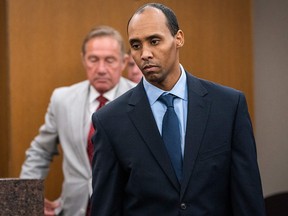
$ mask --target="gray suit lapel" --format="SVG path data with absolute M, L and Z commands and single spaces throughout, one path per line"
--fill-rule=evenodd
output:
M 136 83 L 133 83 L 132 81 L 125 79 L 127 78 L 120 77 L 120 78 L 117 90 L 116 91 L 115 96 L 114 100 L 115 99 L 123 94 L 132 88 L 136 86 Z
M 86 82 L 81 86 L 81 88 L 76 90 L 75 92 L 75 96 L 70 108 L 70 113 L 69 113 L 71 121 L 71 125 L 67 125 L 67 127 L 71 126 L 72 127 L 72 131 L 71 135 L 74 142 L 70 142 L 74 144 L 74 148 L 76 149 L 79 154 L 79 158 L 84 162 L 82 163 L 87 165 L 84 167 L 90 167 L 90 163 L 88 159 L 85 141 L 88 134 L 84 134 L 85 116 L 87 105 L 88 96 L 89 84 L 90 83 Z
M 88 134 L 84 134 L 85 122 L 87 116 L 86 115 L 88 107 L 89 80 L 80 83 L 82 84 L 76 88 L 74 94 L 73 101 L 70 101 L 71 104 L 69 108 L 69 112 L 68 116 L 71 116 L 68 120 L 70 123 L 66 127 L 71 127 L 72 133 L 71 134 L 73 142 L 71 142 L 74 146 L 75 150 L 78 154 L 86 168 L 89 174 L 91 172 L 90 167 L 90 163 L 87 154 L 86 143 Z M 115 98 L 121 95 L 136 85 L 133 83 L 121 77 L 119 83 L 116 93 Z

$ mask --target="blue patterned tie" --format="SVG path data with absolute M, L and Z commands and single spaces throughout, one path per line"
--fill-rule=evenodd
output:
M 163 118 L 162 129 L 162 138 L 166 146 L 167 151 L 170 157 L 171 161 L 179 182 L 181 182 L 182 178 L 182 157 L 181 148 L 180 127 L 178 118 L 174 109 L 173 102 L 176 97 L 177 96 L 175 96 L 171 94 L 165 94 L 167 95 L 162 95 L 157 99 L 168 107 L 165 114 Z

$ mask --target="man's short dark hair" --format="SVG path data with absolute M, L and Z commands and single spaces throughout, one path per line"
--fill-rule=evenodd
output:
M 148 7 L 150 7 L 158 9 L 161 11 L 162 11 L 166 18 L 167 22 L 168 23 L 166 23 L 173 37 L 174 36 L 178 33 L 179 27 L 178 23 L 177 18 L 173 10 L 162 4 L 158 3 L 149 3 L 140 7 L 132 16 L 129 20 L 128 22 L 127 29 L 128 29 L 129 24 L 131 20 L 135 14 L 140 14 Z

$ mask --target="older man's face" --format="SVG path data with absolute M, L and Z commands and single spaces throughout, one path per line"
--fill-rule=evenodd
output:
M 120 45 L 117 40 L 112 37 L 108 36 L 104 36 L 100 37 L 96 37 L 91 39 L 86 43 L 85 50 L 85 54 L 82 54 L 82 59 L 84 67 L 86 71 L 87 77 L 93 87 L 100 93 L 104 93 L 110 90 L 118 83 L 124 69 L 126 65 L 126 60 L 122 54 L 121 55 L 121 50 Z

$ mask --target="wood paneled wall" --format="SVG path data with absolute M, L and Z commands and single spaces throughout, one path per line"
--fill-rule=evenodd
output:
M 31 0 L 9 0 L 5 9 L 9 14 L 6 28 L 9 33 L 9 61 L 6 66 L 9 70 L 9 78 L 1 79 L 1 86 L 7 82 L 10 87 L 8 95 L 1 87 L 1 97 L 7 94 L 5 98 L 6 102 L 11 104 L 8 117 L 11 123 L 6 125 L 1 123 L 1 128 L 9 134 L 9 160 L 4 161 L 9 169 L 8 177 L 18 177 L 25 156 L 24 152 L 29 146 L 31 141 L 38 132 L 39 127 L 44 121 L 44 117 L 52 90 L 56 87 L 70 84 L 85 79 L 85 74 L 82 68 L 80 56 L 80 49 L 83 37 L 93 26 L 103 24 L 112 26 L 119 30 L 127 42 L 126 28 L 127 22 L 134 10 L 147 1 L 137 0 L 124 0 L 120 1 L 112 0 L 88 0 L 84 1 L 70 0 L 51 0 L 47 1 Z M 248 100 L 250 111 L 253 115 L 253 87 L 251 29 L 250 0 L 219 0 L 211 1 L 189 0 L 165 0 L 157 2 L 163 3 L 173 8 L 179 19 L 180 27 L 185 33 L 185 44 L 181 52 L 181 62 L 185 68 L 195 75 L 239 89 L 245 92 Z M 61 156 L 55 158 L 49 177 L 46 182 L 46 196 L 51 199 L 56 198 L 59 194 L 61 186 Z M 3 142 L 1 137 L 1 149 L 7 149 L 7 143 Z M 2 37 L 1 44 L 5 41 Z
M 9 131 L 10 127 L 9 108 L 9 86 L 8 65 L 8 46 L 7 40 L 8 42 L 7 27 L 7 20 L 6 1 L 0 1 L 0 165 L 0 177 L 7 177 L 8 175 L 9 152 Z

